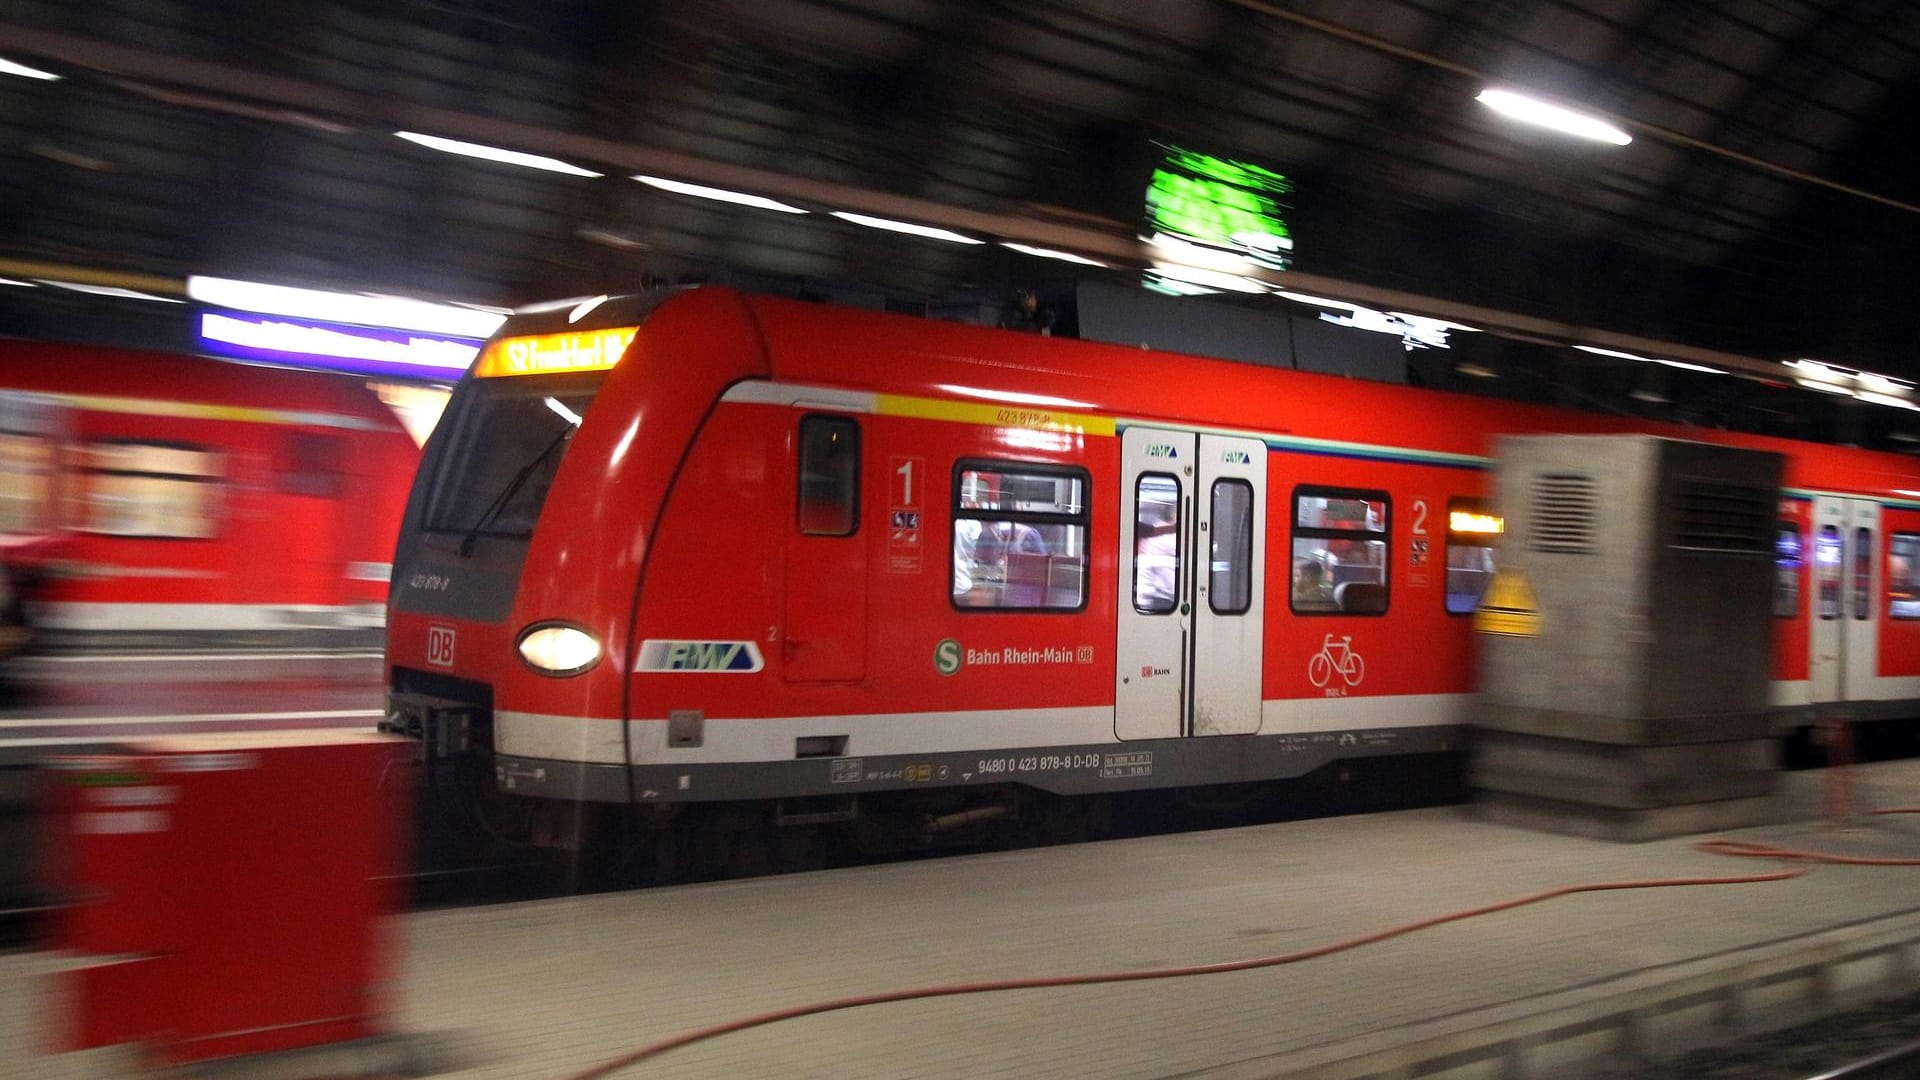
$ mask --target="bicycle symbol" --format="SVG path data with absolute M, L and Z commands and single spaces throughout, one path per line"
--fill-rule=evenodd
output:
M 1317 688 L 1325 688 L 1337 673 L 1349 687 L 1358 687 L 1364 676 L 1364 663 L 1361 656 L 1351 648 L 1351 635 L 1342 635 L 1336 643 L 1334 634 L 1329 633 L 1325 637 L 1321 651 L 1310 659 L 1307 671 L 1310 682 Z

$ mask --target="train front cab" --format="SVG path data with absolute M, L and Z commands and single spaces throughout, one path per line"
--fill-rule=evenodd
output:
M 569 801 L 630 802 L 624 680 L 634 653 L 629 635 L 642 568 L 654 549 L 659 512 L 703 421 L 728 383 L 762 374 L 762 354 L 736 296 L 702 289 L 655 315 L 666 293 L 521 315 L 508 320 L 455 392 L 427 447 L 408 504 L 396 553 L 388 632 L 389 706 L 385 727 L 420 739 L 429 754 L 497 766 L 488 782 L 510 792 Z

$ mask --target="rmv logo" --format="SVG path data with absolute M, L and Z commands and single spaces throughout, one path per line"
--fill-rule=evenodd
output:
M 449 668 L 454 667 L 456 632 L 455 627 L 437 624 L 430 624 L 427 635 L 426 662 L 430 665 Z
M 1233 464 L 1251 464 L 1251 458 L 1245 450 L 1228 450 L 1223 452 L 1222 459 L 1224 463 Z
M 667 651 L 665 668 L 669 670 L 699 670 L 708 671 L 751 670 L 753 660 L 746 653 L 746 644 L 742 642 L 704 642 L 678 641 L 670 644 Z
M 1147 456 L 1154 458 L 1178 458 L 1176 447 L 1166 444 L 1150 444 L 1147 449 Z

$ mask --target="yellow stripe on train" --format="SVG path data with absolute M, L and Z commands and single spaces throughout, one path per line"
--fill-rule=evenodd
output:
M 875 411 L 880 414 L 1002 427 L 1014 427 L 1065 433 L 1111 436 L 1116 434 L 1116 422 L 1113 418 L 1070 412 L 1037 405 L 963 402 L 900 395 L 878 394 L 875 400 Z

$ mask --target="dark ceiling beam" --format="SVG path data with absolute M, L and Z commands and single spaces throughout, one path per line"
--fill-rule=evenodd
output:
M 675 152 L 361 94 L 279 76 L 157 54 L 108 43 L 0 24 L 0 48 L 106 73 L 159 81 L 303 110 L 386 130 L 398 127 L 676 177 L 715 186 L 758 192 L 777 198 L 914 221 L 1075 252 L 1125 267 L 1145 267 L 1151 260 L 1132 230 L 1109 230 L 1025 215 L 993 213 L 760 169 L 709 161 Z M 1253 274 L 1277 287 L 1333 296 L 1378 308 L 1427 315 L 1533 341 L 1591 345 L 1706 364 L 1778 380 L 1784 371 L 1771 361 L 1471 305 L 1294 271 Z

